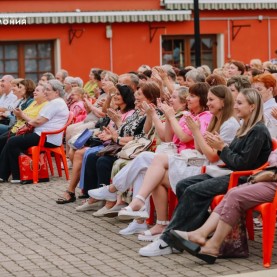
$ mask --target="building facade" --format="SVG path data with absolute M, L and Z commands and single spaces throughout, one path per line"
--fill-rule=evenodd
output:
M 194 47 L 194 23 L 193 0 L 81 0 L 77 1 L 65 0 L 26 0 L 1 0 L 0 11 L 0 75 L 7 74 L 38 80 L 41 74 L 48 71 L 55 73 L 60 68 L 67 69 L 72 76 L 79 76 L 87 81 L 90 68 L 95 67 L 111 70 L 119 74 L 124 72 L 136 70 L 141 64 L 147 64 L 151 66 L 168 63 L 180 67 L 194 64 L 195 60 Z M 234 59 L 249 63 L 250 58 L 259 58 L 264 61 L 275 57 L 274 52 L 277 48 L 277 0 L 199 0 L 201 44 L 201 62 L 213 68 L 222 66 L 224 62 Z

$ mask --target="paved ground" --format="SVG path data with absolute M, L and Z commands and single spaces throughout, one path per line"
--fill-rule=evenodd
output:
M 239 273 L 257 272 L 255 276 L 277 276 L 277 271 L 264 270 L 262 263 L 262 249 L 259 231 L 256 242 L 250 242 L 250 257 L 246 259 L 240 259 L 218 260 L 215 265 L 207 265 L 187 254 L 176 254 L 162 257 L 146 258 L 140 257 L 137 253 L 138 249 L 146 244 L 137 240 L 136 236 L 122 237 L 117 232 L 127 224 L 114 219 L 93 217 L 92 212 L 78 213 L 74 209 L 80 202 L 63 205 L 57 205 L 55 201 L 57 196 L 61 195 L 66 186 L 66 181 L 61 178 L 52 178 L 51 182 L 34 185 L 22 185 L 0 184 L 0 277 L 13 276 L 102 276 L 169 276 L 173 277 L 182 276 L 222 276 Z M 275 247 L 271 269 L 277 269 L 276 245 Z

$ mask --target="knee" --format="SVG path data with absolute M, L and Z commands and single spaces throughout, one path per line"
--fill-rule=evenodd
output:
M 237 202 L 239 199 L 240 194 L 238 189 L 235 187 L 228 191 L 225 197 L 227 201 Z
M 167 169 L 168 165 L 168 156 L 165 154 L 159 154 L 155 155 L 153 160 L 152 163 L 154 165 L 158 165 Z
M 82 160 L 84 153 L 83 149 L 79 150 L 76 150 L 74 154 L 74 161 L 78 160 Z
M 16 136 L 12 137 L 11 138 L 7 140 L 6 145 L 6 147 L 11 148 L 11 149 L 18 146 L 18 140 Z

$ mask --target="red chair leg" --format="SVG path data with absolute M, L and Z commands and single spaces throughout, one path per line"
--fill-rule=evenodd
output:
M 274 240 L 275 230 L 276 216 L 276 212 L 272 210 L 272 205 L 268 203 L 266 205 L 265 203 L 261 211 L 263 222 L 263 261 L 264 267 L 268 268 L 271 264 L 272 252 Z
M 54 170 L 52 160 L 51 153 L 48 151 L 46 151 L 47 159 L 48 164 L 50 169 L 51 175 L 54 176 Z
M 69 180 L 69 172 L 67 162 L 66 155 L 63 148 L 61 150 L 61 156 L 63 164 L 66 177 L 67 180 Z
M 246 214 L 246 226 L 248 234 L 248 236 L 249 240 L 253 240 L 254 242 L 254 229 L 253 216 L 253 212 L 252 210 L 248 210 Z
M 56 153 L 55 154 L 55 159 L 58 173 L 59 177 L 62 177 L 62 175 L 61 162 L 60 155 Z
M 39 159 L 40 151 L 39 147 L 34 147 L 32 151 L 32 159 L 33 175 L 33 183 L 36 184 L 38 183 L 38 179 L 39 165 Z
M 150 212 L 149 217 L 146 221 L 147 224 L 149 225 L 153 225 L 154 223 L 154 216 L 155 208 L 154 203 L 151 195 L 150 198 Z

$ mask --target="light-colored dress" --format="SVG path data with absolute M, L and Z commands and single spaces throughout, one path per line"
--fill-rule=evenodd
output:
M 188 166 L 185 157 L 184 158 L 181 153 L 180 155 L 169 156 L 168 167 L 168 174 L 171 187 L 175 193 L 177 183 L 181 180 L 201 173 L 201 167 L 195 166 Z M 226 121 L 222 125 L 219 130 L 219 134 L 225 143 L 230 144 L 232 140 L 233 140 L 240 125 L 237 120 L 233 116 Z M 209 160 L 206 160 L 205 164 L 210 164 Z M 219 161 L 214 164 L 219 164 L 223 162 Z M 201 133 L 204 134 L 204 133 L 201 129 Z

